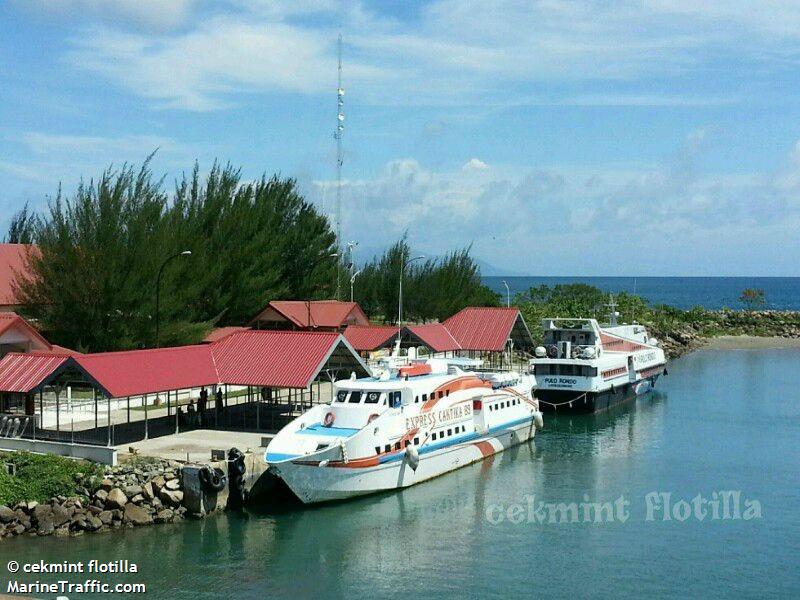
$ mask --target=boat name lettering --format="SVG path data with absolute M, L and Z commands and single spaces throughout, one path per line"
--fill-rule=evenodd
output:
M 555 377 L 544 377 L 543 382 L 548 385 L 557 386 L 573 386 L 577 384 L 577 379 L 573 378 Z
M 447 408 L 437 411 L 433 411 L 406 418 L 406 429 L 433 428 L 440 424 L 459 419 L 471 415 L 471 406 L 464 405 Z
M 634 355 L 634 363 L 650 362 L 656 360 L 656 353 L 653 351 L 642 354 L 638 354 Z

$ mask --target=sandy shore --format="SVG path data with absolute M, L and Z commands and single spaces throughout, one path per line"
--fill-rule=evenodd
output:
M 707 339 L 703 347 L 709 349 L 759 349 L 800 347 L 800 338 L 768 337 L 762 337 L 742 335 L 743 336 L 721 336 Z

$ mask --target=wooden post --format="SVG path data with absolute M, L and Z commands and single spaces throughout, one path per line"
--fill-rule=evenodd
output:
M 148 394 L 144 394 L 143 398 L 145 419 L 145 432 L 144 439 L 147 440 L 149 439 L 148 416 L 147 395 Z
M 112 442 L 111 429 L 111 410 L 110 397 L 107 397 L 107 437 L 108 441 L 107 444 L 110 448 Z
M 99 428 L 98 427 L 98 409 L 97 392 L 96 388 L 92 387 L 93 395 L 94 406 L 95 420 L 95 429 Z

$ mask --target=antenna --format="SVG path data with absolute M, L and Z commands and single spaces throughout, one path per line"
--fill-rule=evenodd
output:
M 342 36 L 340 32 L 338 39 L 338 76 L 337 99 L 337 126 L 334 134 L 337 144 L 337 180 L 335 210 L 336 250 L 340 257 L 342 253 L 341 242 L 341 184 L 343 159 L 342 144 L 342 138 L 344 130 L 344 97 L 345 91 L 342 85 Z M 341 281 L 341 261 L 337 261 L 336 301 L 340 299 Z
M 620 315 L 616 310 L 618 305 L 615 303 L 613 293 L 609 293 L 609 303 L 605 305 L 610 309 L 610 327 L 616 327 L 618 323 L 616 318 Z

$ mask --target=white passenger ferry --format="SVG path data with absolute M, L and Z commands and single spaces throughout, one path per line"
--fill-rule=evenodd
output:
M 270 443 L 264 456 L 270 473 L 282 479 L 304 503 L 322 502 L 407 487 L 477 461 L 532 438 L 543 422 L 537 401 L 532 394 L 535 381 L 532 376 L 513 373 L 484 373 L 462 370 L 467 361 L 428 359 L 388 368 L 381 376 L 335 382 L 332 403 L 314 407 L 284 427 Z
M 544 412 L 590 413 L 603 410 L 651 390 L 659 376 L 666 371 L 666 357 L 657 340 L 649 336 L 645 327 L 639 324 L 617 325 L 612 298 L 611 325 L 600 326 L 596 319 L 543 319 L 544 345 L 535 349 L 535 358 L 530 361 L 537 381 L 536 393 Z

